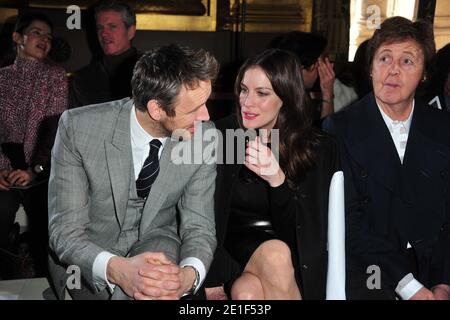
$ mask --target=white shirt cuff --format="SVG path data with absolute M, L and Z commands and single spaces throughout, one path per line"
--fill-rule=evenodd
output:
M 93 271 L 93 278 L 95 283 L 106 283 L 111 293 L 113 293 L 115 286 L 115 285 L 109 282 L 106 275 L 107 267 L 109 260 L 116 255 L 110 253 L 106 251 L 102 251 L 104 252 L 99 253 L 95 259 L 94 261 L 93 268 L 92 273 Z
M 206 270 L 204 265 L 202 261 L 199 259 L 195 257 L 190 257 L 183 259 L 180 263 L 180 267 L 190 266 L 195 268 L 198 271 L 199 275 L 199 282 L 197 287 L 194 293 L 196 293 L 201 286 L 206 276 Z
M 408 300 L 422 288 L 425 287 L 413 277 L 412 273 L 410 273 L 400 280 L 395 290 L 396 293 L 404 300 Z

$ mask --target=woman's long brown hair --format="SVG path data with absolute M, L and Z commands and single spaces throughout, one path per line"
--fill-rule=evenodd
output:
M 247 60 L 241 67 L 235 82 L 235 94 L 239 98 L 241 87 L 241 83 L 245 73 L 248 69 L 259 67 L 265 72 L 272 86 L 274 91 L 283 103 L 276 122 L 273 129 L 279 129 L 279 154 L 280 165 L 286 176 L 287 182 L 290 188 L 295 191 L 298 189 L 298 183 L 306 171 L 314 165 L 315 159 L 314 147 L 319 143 L 319 131 L 314 128 L 311 112 L 306 108 L 305 99 L 306 94 L 301 74 L 301 67 L 300 63 L 295 55 L 287 51 L 278 49 L 268 49 L 254 57 Z M 240 111 L 241 107 L 238 104 L 237 115 L 239 124 L 243 127 L 242 115 Z

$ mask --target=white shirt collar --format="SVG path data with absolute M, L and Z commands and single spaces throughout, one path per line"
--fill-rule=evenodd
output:
M 130 124 L 130 128 L 132 145 L 133 145 L 137 147 L 141 147 L 145 146 L 149 144 L 151 140 L 156 139 L 145 130 L 144 130 L 137 120 L 136 111 L 134 104 L 133 105 L 132 109 L 131 107 Z M 155 138 L 157 139 L 160 140 L 163 146 L 167 138 L 168 137 L 163 137 L 165 138 Z
M 404 126 L 407 134 L 409 131 L 411 125 L 413 112 L 414 112 L 415 102 L 415 100 L 413 99 L 411 112 L 410 113 L 407 119 L 403 121 L 395 120 L 391 119 L 383 110 L 378 103 L 379 102 L 376 102 L 384 121 L 390 132 L 392 132 L 393 127 L 400 124 Z

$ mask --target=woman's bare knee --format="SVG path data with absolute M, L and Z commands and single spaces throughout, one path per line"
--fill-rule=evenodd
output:
M 251 257 L 246 267 L 247 271 L 260 275 L 273 275 L 273 273 L 280 273 L 290 275 L 294 273 L 290 249 L 283 241 L 277 240 L 270 240 L 262 243 L 255 251 Z
M 233 284 L 231 290 L 231 296 L 233 300 L 260 300 L 264 299 L 264 292 L 261 283 L 260 279 L 256 276 L 248 272 L 244 272 Z
M 262 286 L 265 297 L 273 299 L 299 299 L 301 296 L 296 282 L 294 269 L 291 256 L 291 252 L 288 246 L 283 242 L 279 240 L 271 240 L 263 243 L 257 248 L 247 264 L 244 270 L 258 277 Z

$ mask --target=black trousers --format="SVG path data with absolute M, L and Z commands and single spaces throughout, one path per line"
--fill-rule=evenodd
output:
M 30 237 L 29 241 L 31 253 L 35 264 L 35 268 L 38 275 L 45 275 L 46 271 L 46 265 L 48 241 L 48 208 L 47 201 L 48 183 L 45 182 L 25 190 L 10 189 L 9 191 L 0 191 L 0 258 L 3 265 L 3 278 L 7 278 L 5 269 L 9 268 L 6 264 L 11 263 L 11 254 L 17 254 L 16 249 L 11 241 L 11 233 L 13 229 L 16 213 L 21 203 L 27 215 L 29 223 L 28 228 Z

